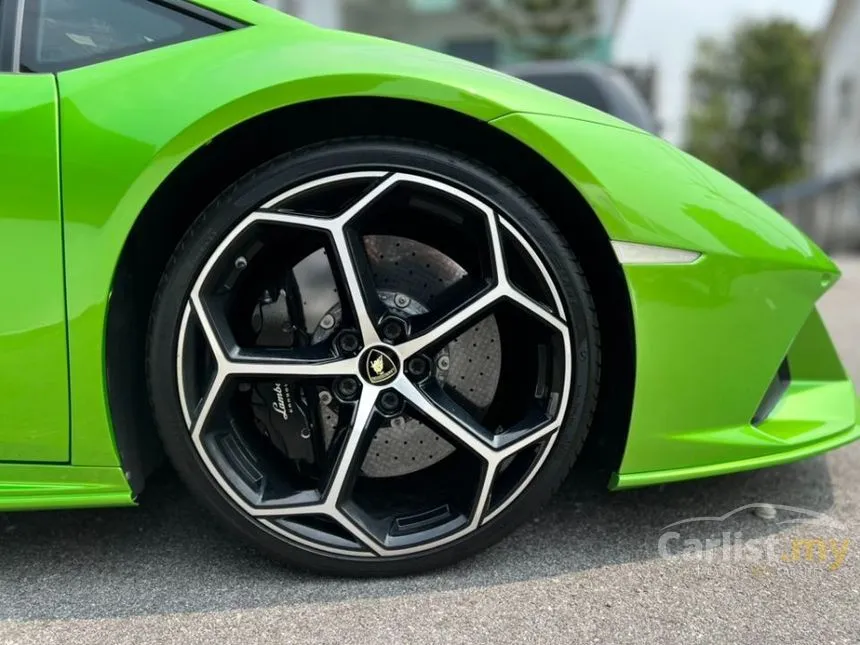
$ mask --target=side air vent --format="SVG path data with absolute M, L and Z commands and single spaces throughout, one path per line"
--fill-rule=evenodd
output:
M 785 393 L 790 383 L 791 379 L 789 367 L 787 359 L 784 359 L 768 388 L 752 420 L 752 425 L 758 425 L 767 419 L 781 399 Z

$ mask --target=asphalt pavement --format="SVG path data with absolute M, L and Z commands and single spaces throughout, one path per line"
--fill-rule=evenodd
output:
M 612 494 L 593 475 L 575 474 L 541 515 L 493 549 L 455 567 L 431 574 L 401 579 L 349 580 L 316 577 L 277 566 L 222 532 L 168 471 L 157 476 L 147 491 L 140 508 L 46 513 L 0 514 L 0 643 L 18 644 L 231 643 L 519 643 L 853 643 L 860 643 L 860 443 L 821 457 L 762 471 Z M 688 557 L 661 558 L 657 544 L 665 526 L 692 516 L 720 516 L 745 505 L 765 502 L 804 510 L 807 515 L 822 514 L 827 526 L 786 523 L 762 510 L 744 509 L 707 533 L 717 538 L 727 531 L 739 541 L 776 541 L 776 559 L 746 559 L 722 546 Z M 842 259 L 845 276 L 821 305 L 847 366 L 860 383 L 860 259 Z

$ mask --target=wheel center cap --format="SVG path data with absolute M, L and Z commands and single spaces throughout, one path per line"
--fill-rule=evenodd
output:
M 381 346 L 376 346 L 368 349 L 362 356 L 360 360 L 360 371 L 363 378 L 372 385 L 383 385 L 395 379 L 400 369 L 400 365 L 398 357 L 391 349 Z

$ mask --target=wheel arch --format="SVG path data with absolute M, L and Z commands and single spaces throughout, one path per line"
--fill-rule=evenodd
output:
M 602 432 L 591 434 L 582 458 L 596 460 L 610 471 L 617 469 L 623 453 L 632 408 L 635 361 L 632 308 L 626 282 L 601 223 L 579 191 L 561 172 L 528 146 L 485 122 L 444 107 L 402 99 L 366 97 L 348 97 L 315 100 L 286 106 L 245 120 L 223 131 L 183 159 L 154 191 L 133 224 L 123 246 L 113 278 L 106 323 L 105 350 L 108 401 L 117 449 L 135 495 L 142 490 L 146 476 L 160 463 L 161 452 L 146 391 L 145 362 L 146 335 L 152 302 L 167 261 L 194 218 L 227 187 L 252 169 L 284 152 L 336 137 L 379 136 L 409 139 L 455 150 L 489 166 L 525 190 L 555 222 L 582 263 L 595 297 L 603 340 L 603 382 L 614 386 L 602 389 L 594 423 Z

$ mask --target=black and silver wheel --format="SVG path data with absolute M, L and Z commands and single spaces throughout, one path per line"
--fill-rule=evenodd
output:
M 349 140 L 310 148 L 279 158 L 239 181 L 198 218 L 179 246 L 165 274 L 151 319 L 148 380 L 164 447 L 187 484 L 225 521 L 282 560 L 321 571 L 352 574 L 400 574 L 446 564 L 490 545 L 527 518 L 556 489 L 573 464 L 593 414 L 599 377 L 599 342 L 592 302 L 578 264 L 555 228 L 528 198 L 489 170 L 453 154 L 399 141 Z

